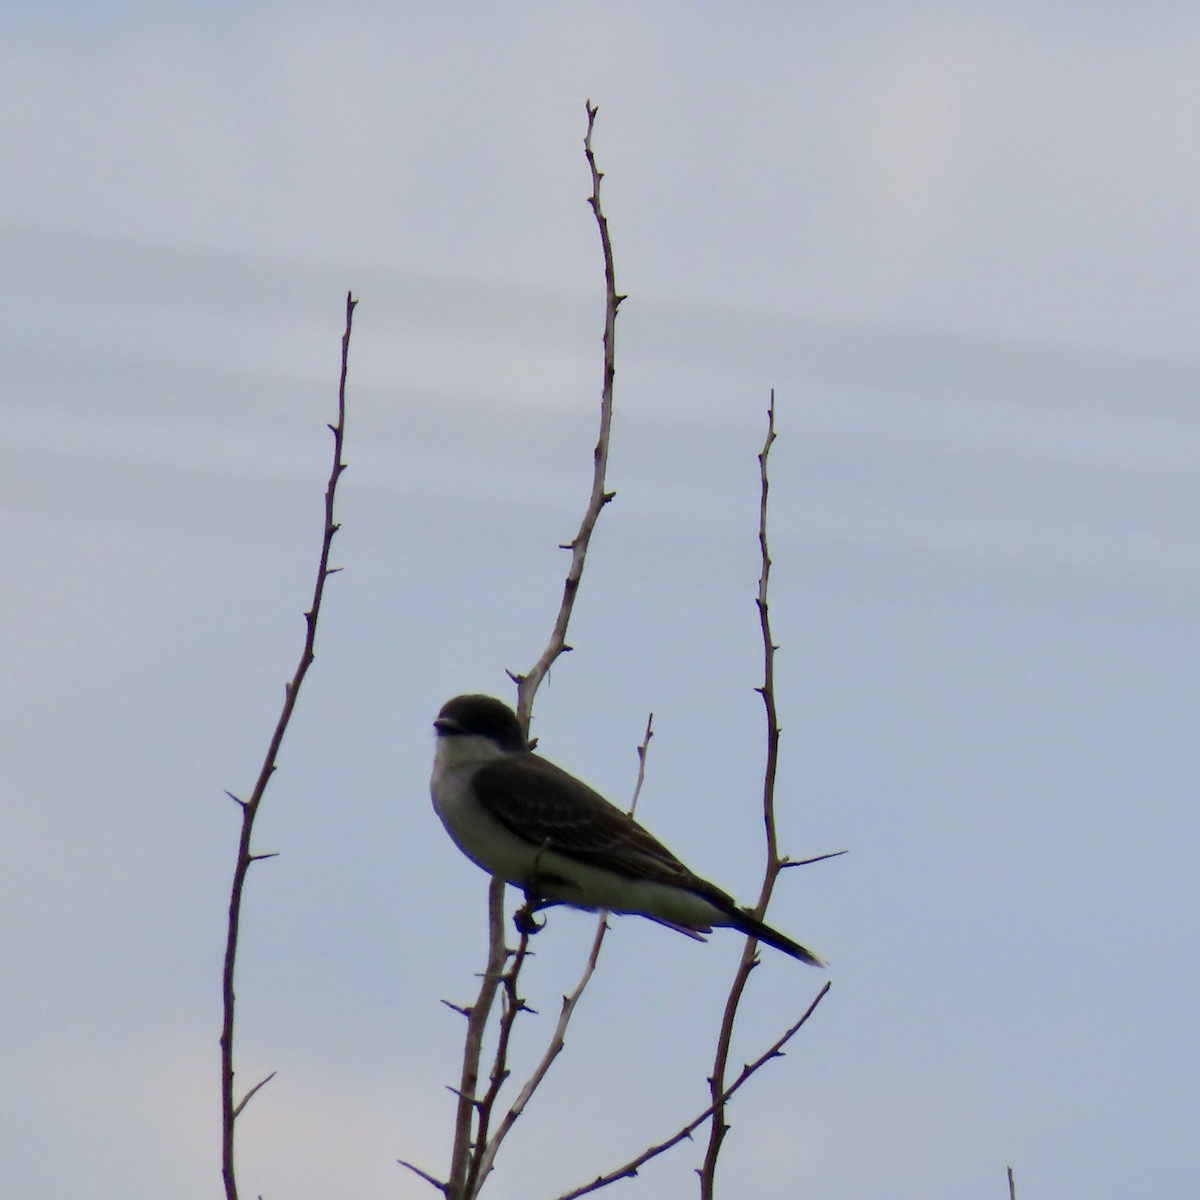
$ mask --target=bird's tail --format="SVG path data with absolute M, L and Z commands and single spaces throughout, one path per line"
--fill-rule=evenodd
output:
M 818 956 L 780 932 L 770 927 L 745 910 L 735 909 L 730 915 L 732 924 L 744 933 L 814 967 L 823 968 L 828 964 Z

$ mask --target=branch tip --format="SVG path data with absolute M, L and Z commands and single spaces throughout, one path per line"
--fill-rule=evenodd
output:
M 324 524 L 310 607 L 305 614 L 306 636 L 293 676 L 285 685 L 285 700 L 261 763 L 257 780 L 248 800 L 235 799 L 243 809 L 241 831 L 231 886 L 222 975 L 221 1084 L 222 1175 L 226 1200 L 239 1200 L 235 1164 L 235 1122 L 251 1097 L 274 1076 L 274 1072 L 252 1088 L 237 1104 L 234 1099 L 234 1039 L 236 1003 L 234 984 L 245 883 L 250 868 L 257 860 L 278 856 L 274 853 L 258 855 L 250 852 L 254 822 L 267 787 L 276 769 L 276 760 L 292 716 L 299 690 L 314 659 L 316 628 L 328 575 L 332 539 L 337 527 L 333 518 L 337 483 L 346 466 L 342 459 L 346 410 L 346 388 L 353 313 L 357 301 L 347 292 L 346 315 L 341 347 L 336 422 L 328 425 L 333 435 L 333 460 L 324 493 Z
M 273 1071 L 249 1090 L 238 1104 L 234 1107 L 232 1115 L 235 1120 L 238 1117 L 255 1094 L 275 1077 L 278 1071 Z

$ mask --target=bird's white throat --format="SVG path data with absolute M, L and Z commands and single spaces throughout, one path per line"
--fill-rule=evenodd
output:
M 467 734 L 463 735 L 440 735 L 436 741 L 434 761 L 434 777 L 449 771 L 465 767 L 477 767 L 506 756 L 506 752 L 492 739 L 484 736 Z

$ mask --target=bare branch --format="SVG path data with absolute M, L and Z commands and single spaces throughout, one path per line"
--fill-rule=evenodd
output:
M 448 1200 L 464 1200 L 476 1196 L 492 1166 L 496 1151 L 519 1111 L 508 1113 L 493 1138 L 487 1137 L 493 1106 L 508 1075 L 507 1054 L 513 1021 L 524 1006 L 517 993 L 518 975 L 525 961 L 528 932 L 523 931 L 510 969 L 504 970 L 509 956 L 503 920 L 504 880 L 494 877 L 489 894 L 489 961 L 477 1000 L 468 1010 L 468 1026 L 450 1177 L 445 1189 Z M 518 688 L 517 715 L 528 740 L 533 703 L 538 688 L 558 656 L 571 650 L 565 638 L 581 581 L 591 536 L 601 511 L 615 494 L 605 489 L 612 417 L 616 313 L 623 296 L 616 294 L 612 247 L 600 198 L 601 173 L 596 165 L 591 142 L 597 108 L 588 103 L 584 149 L 591 173 L 592 189 L 589 199 L 599 229 L 605 267 L 606 297 L 603 343 L 604 360 L 599 433 L 593 456 L 594 464 L 591 494 L 577 534 L 565 547 L 573 556 L 564 581 L 561 603 L 549 641 L 533 667 L 524 676 L 508 672 Z M 480 1098 L 477 1093 L 483 1037 L 500 986 L 504 989 L 505 1003 L 487 1091 Z M 573 996 L 582 991 L 594 968 L 592 960 Z M 602 939 L 603 921 L 597 933 L 596 952 Z
M 460 1200 L 467 1195 L 466 1184 L 472 1169 L 472 1133 L 478 1110 L 476 1096 L 484 1035 L 508 956 L 504 924 L 504 903 L 505 881 L 496 875 L 489 884 L 489 956 L 477 999 L 468 1011 L 468 1026 L 464 1049 L 464 1059 L 458 1098 L 450 1177 L 444 1189 L 449 1200 Z
M 502 1120 L 496 1132 L 487 1144 L 480 1158 L 474 1185 L 467 1195 L 476 1196 L 491 1169 L 501 1144 L 527 1105 L 565 1045 L 566 1032 L 577 1005 L 596 968 L 601 948 L 608 930 L 607 913 L 602 912 L 599 917 L 593 943 L 580 978 L 572 992 L 564 997 L 556 1027 L 541 1059 Z M 637 749 L 639 765 L 633 793 L 628 813 L 633 816 L 644 782 L 649 742 L 653 735 L 651 712 L 648 717 L 645 733 Z M 480 1142 L 484 1140 L 486 1122 L 481 1120 Z M 506 1032 L 502 1024 L 501 1036 L 507 1046 Z M 497 1063 L 503 1061 L 503 1055 L 498 1052 Z M 518 953 L 522 955 L 525 939 Z M 516 964 L 513 973 L 515 983 Z
M 226 1200 L 238 1200 L 235 1166 L 234 1126 L 241 1108 L 261 1083 L 247 1095 L 239 1106 L 234 1101 L 233 1047 L 235 1015 L 234 978 L 245 880 L 251 863 L 258 857 L 250 849 L 254 822 L 270 778 L 302 684 L 315 655 L 316 630 L 327 578 L 332 541 L 338 527 L 333 518 L 337 483 L 347 466 L 342 459 L 344 440 L 348 359 L 354 310 L 357 303 L 348 292 L 346 299 L 345 324 L 342 343 L 337 422 L 329 426 L 333 435 L 333 462 L 325 492 L 323 535 L 312 601 L 305 615 L 306 634 L 298 665 L 285 690 L 285 701 L 267 749 L 252 794 L 245 802 L 233 797 L 242 808 L 242 822 L 230 898 L 223 972 L 223 1021 L 221 1037 L 222 1143 L 222 1169 Z
M 1007 1174 L 1009 1189 L 1009 1200 L 1016 1200 L 1015 1185 L 1015 1181 L 1013 1169 L 1010 1164 L 1007 1169 Z
M 483 1148 L 478 1160 L 477 1172 L 473 1181 L 474 1187 L 467 1196 L 476 1197 L 492 1167 L 500 1146 L 527 1105 L 565 1044 L 565 1033 L 579 999 L 591 979 L 608 926 L 603 914 L 598 923 L 591 949 L 582 974 L 574 990 L 564 997 L 556 1027 L 545 1052 L 531 1075 L 502 1119 L 496 1131 Z
M 603 174 L 598 169 L 592 147 L 592 137 L 597 109 L 588 102 L 586 106 L 587 122 L 584 149 L 591 174 L 592 190 L 588 200 L 596 220 L 600 236 L 605 270 L 606 298 L 603 344 L 603 376 L 599 433 L 594 452 L 594 469 L 591 495 L 578 531 L 572 541 L 561 547 L 570 550 L 572 558 L 564 583 L 562 600 L 549 642 L 539 659 L 525 675 L 513 676 L 518 686 L 517 715 L 528 732 L 535 693 L 558 656 L 568 650 L 565 638 L 583 573 L 590 538 L 602 509 L 616 494 L 605 490 L 613 406 L 613 385 L 615 373 L 615 329 L 618 306 L 625 298 L 616 292 L 614 260 L 607 219 L 602 209 L 600 187 Z
M 492 1114 L 500 1091 L 508 1076 L 507 1059 L 512 1030 L 518 1013 L 528 1010 L 517 992 L 518 977 L 527 955 L 530 932 L 527 926 L 520 931 L 518 945 L 511 964 L 501 977 L 503 996 L 497 1043 L 487 1091 L 478 1103 L 474 1137 L 474 1147 L 465 1184 L 464 1195 L 469 1198 L 477 1195 L 492 1164 L 486 1152 Z
M 830 989 L 831 983 L 827 981 L 802 1016 L 760 1056 L 745 1066 L 731 1085 L 721 1091 L 714 1102 L 670 1137 L 646 1150 L 621 1166 L 572 1191 L 563 1194 L 556 1200 L 573 1200 L 604 1187 L 620 1179 L 634 1177 L 643 1165 L 691 1136 L 694 1131 L 713 1117 L 756 1072 L 769 1061 L 782 1055 L 783 1048 L 807 1021 Z
M 639 765 L 632 799 L 628 811 L 630 818 L 635 815 L 637 805 L 644 782 L 646 761 L 650 742 L 653 736 L 653 712 L 649 713 L 643 739 L 637 749 L 637 753 Z
M 777 648 L 773 640 L 769 618 L 768 595 L 771 566 L 767 532 L 769 488 L 768 457 L 775 438 L 775 396 L 772 388 L 767 415 L 767 434 L 759 455 L 760 493 L 758 536 L 761 566 L 756 601 L 759 616 L 764 665 L 763 685 L 757 689 L 764 702 L 767 732 L 767 748 L 763 790 L 763 820 L 766 848 L 763 882 L 754 914 L 762 920 L 784 862 L 778 851 L 774 802 L 780 735 L 775 702 L 774 659 Z M 743 993 L 757 960 L 757 941 L 748 937 L 731 986 L 719 1030 L 713 1070 L 709 1082 L 713 1100 L 708 1144 L 700 1175 L 700 1200 L 713 1200 L 717 1160 L 728 1128 L 724 1108 L 725 1079 L 734 1023 Z

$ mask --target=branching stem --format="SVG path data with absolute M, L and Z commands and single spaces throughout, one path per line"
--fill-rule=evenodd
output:
M 512 1026 L 523 1006 L 517 990 L 520 971 L 525 961 L 529 931 L 522 930 L 517 951 L 508 950 L 504 922 L 504 881 L 496 876 L 489 890 L 489 957 L 479 994 L 470 1010 L 449 1180 L 444 1185 L 417 1171 L 443 1190 L 448 1200 L 475 1200 L 491 1169 L 499 1147 L 561 1049 L 567 1023 L 594 970 L 605 928 L 602 916 L 590 957 L 576 989 L 565 1000 L 556 1031 L 542 1060 L 490 1138 L 492 1112 L 508 1073 L 507 1058 Z M 545 650 L 525 675 L 510 674 L 518 688 L 517 715 L 528 738 L 534 695 L 555 661 L 569 649 L 566 636 L 581 582 L 590 540 L 602 509 L 615 495 L 605 489 L 612 419 L 615 366 L 615 326 L 618 307 L 624 298 L 616 293 L 614 262 L 607 221 L 601 206 L 600 188 L 603 175 L 598 169 L 591 144 L 597 108 L 588 102 L 584 151 L 590 169 L 592 188 L 589 200 L 599 230 L 605 270 L 606 295 L 603 343 L 603 376 L 598 437 L 593 456 L 593 481 L 588 503 L 575 538 L 563 547 L 572 553 L 558 612 Z M 505 997 L 488 1087 L 481 1097 L 477 1093 L 484 1036 L 500 987 Z
M 221 1036 L 222 1146 L 222 1170 L 226 1200 L 238 1200 L 235 1160 L 235 1121 L 249 1099 L 275 1074 L 254 1086 L 239 1103 L 234 1100 L 234 1052 L 235 998 L 234 982 L 245 882 L 251 863 L 274 855 L 252 853 L 250 847 L 255 820 L 268 784 L 276 768 L 278 754 L 293 713 L 301 685 L 315 656 L 315 636 L 327 579 L 338 569 L 329 566 L 332 543 L 339 526 L 333 518 L 337 484 L 347 465 L 342 459 L 344 441 L 348 360 L 354 310 L 357 302 L 347 293 L 336 423 L 328 425 L 333 435 L 333 463 L 325 490 L 323 535 L 311 606 L 305 614 L 306 634 L 298 665 L 286 687 L 283 706 L 263 759 L 253 791 L 246 801 L 233 796 L 240 808 L 242 821 L 230 897 L 223 971 L 223 1022 Z

